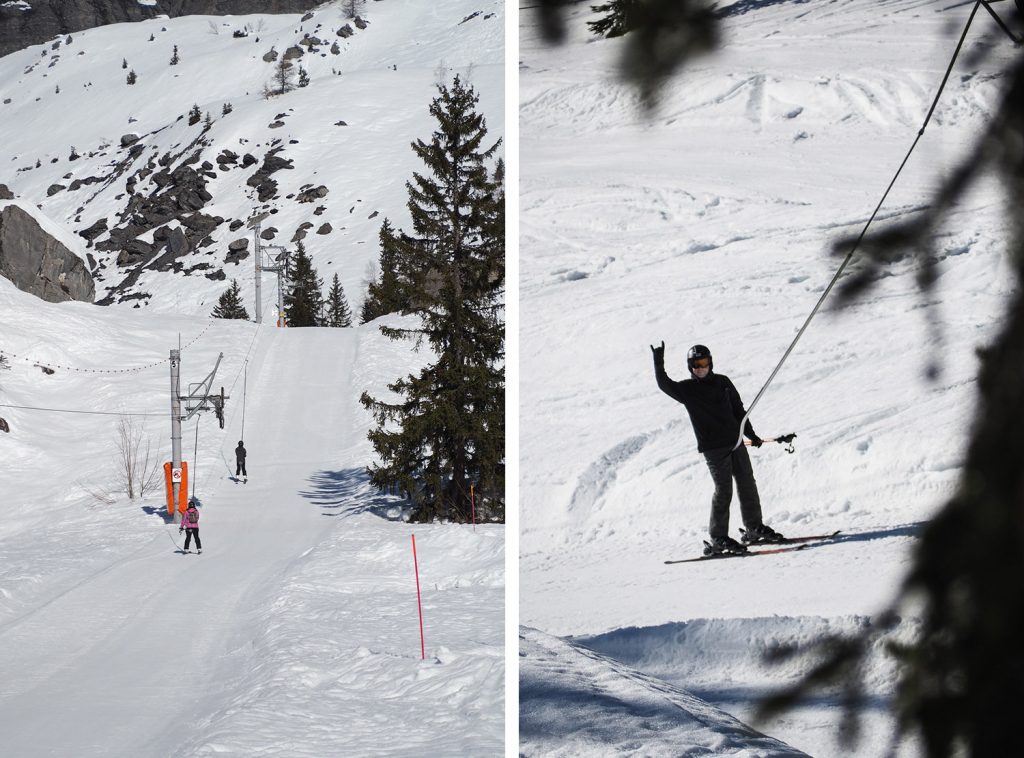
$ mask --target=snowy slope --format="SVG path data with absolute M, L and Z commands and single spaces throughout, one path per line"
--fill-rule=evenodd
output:
M 526 628 L 520 635 L 520 653 L 530 674 L 523 682 L 520 694 L 520 730 L 528 747 L 523 755 L 567 756 L 585 754 L 629 754 L 689 756 L 802 756 L 807 755 L 761 734 L 683 690 L 635 671 L 575 644 Z
M 169 459 L 168 366 L 159 356 L 182 336 L 182 382 L 201 379 L 224 351 L 218 380 L 231 399 L 223 432 L 208 413 L 184 424 L 184 448 L 202 510 L 203 556 L 180 554 L 178 530 L 165 522 L 162 486 L 133 502 L 114 491 L 116 415 L 60 414 L 5 407 L 0 411 L 10 424 L 2 486 L 9 513 L 0 526 L 0 720 L 11 755 L 236 755 L 423 754 L 497 754 L 503 742 L 503 527 L 408 526 L 397 520 L 402 510 L 369 487 L 363 468 L 373 455 L 365 436 L 370 420 L 357 401 L 359 391 L 382 392 L 387 381 L 413 365 L 406 347 L 385 341 L 373 324 L 353 329 L 278 330 L 242 322 L 202 321 L 85 305 L 41 303 L 0 280 L 0 298 L 15 327 L 5 330 L 5 343 L 19 346 L 0 382 L 4 405 L 139 412 L 161 461 Z M 425 620 L 426 660 L 421 661 L 411 534 L 416 533 Z M 233 482 L 233 447 L 243 435 L 249 451 L 249 482 Z M 48 376 L 22 358 L 23 352 L 61 367 Z M 91 373 L 147 364 L 157 364 L 128 374 Z M 113 498 L 104 505 L 90 491 Z
M 336 272 L 352 303 L 360 302 L 368 265 L 377 261 L 377 235 L 384 216 L 398 227 L 409 227 L 405 183 L 421 165 L 409 146 L 416 139 L 428 140 L 435 124 L 427 111 L 438 86 L 457 74 L 475 86 L 493 140 L 503 134 L 503 4 L 498 0 L 443 0 L 426 4 L 404 0 L 381 0 L 365 4 L 363 30 L 344 16 L 341 2 L 327 2 L 308 15 L 196 16 L 112 25 L 82 32 L 0 58 L 0 113 L 4 125 L 0 148 L 0 184 L 78 233 L 105 219 L 109 229 L 133 220 L 127 209 L 133 192 L 146 198 L 164 190 L 155 177 L 161 171 L 211 164 L 205 189 L 212 196 L 200 213 L 223 220 L 202 244 L 175 261 L 176 271 L 146 271 L 133 283 L 117 290 L 137 266 L 118 262 L 119 250 L 96 250 L 110 234 L 96 236 L 90 246 L 98 268 L 97 302 L 107 296 L 161 310 L 208 314 L 227 282 L 208 278 L 223 270 L 228 280 L 236 277 L 251 300 L 254 273 L 252 233 L 240 224 L 258 212 L 274 213 L 262 226 L 279 230 L 271 242 L 294 250 L 295 232 L 310 223 L 304 243 L 325 282 Z M 272 50 L 282 54 L 311 36 L 321 41 L 295 60 L 309 75 L 310 85 L 267 100 L 262 94 L 275 66 L 262 58 Z M 272 174 L 278 185 L 275 197 L 263 201 L 248 183 L 269 153 L 293 165 Z M 248 239 L 249 258 L 226 263 L 229 242 Z M 299 191 L 323 185 L 329 193 L 313 202 L 300 202 Z M 214 123 L 189 125 L 187 115 L 194 105 Z M 216 162 L 226 149 L 240 156 L 237 164 Z M 135 146 L 122 147 L 121 137 L 132 133 L 141 137 Z M 243 168 L 241 159 L 247 152 L 258 162 Z M 353 34 L 345 39 L 336 33 L 347 24 Z M 150 243 L 156 225 L 138 238 Z M 130 70 L 138 75 L 135 85 L 125 83 Z M 176 45 L 180 63 L 169 65 Z M 47 194 L 53 184 L 67 188 Z
M 936 248 L 937 289 L 927 304 L 917 288 L 918 259 L 896 261 L 866 299 L 840 314 L 828 309 L 817 317 L 750 417 L 762 437 L 797 432 L 795 455 L 772 444 L 751 452 L 767 522 L 788 536 L 844 529 L 836 544 L 756 559 L 666 567 L 663 560 L 698 555 L 706 533 L 712 487 L 683 408 L 656 389 L 649 346 L 665 340 L 668 375 L 685 378 L 685 349 L 697 342 L 711 347 L 717 372 L 730 376 L 749 405 L 783 354 L 840 262 L 827 254 L 834 241 L 860 231 L 921 126 L 971 7 L 916 0 L 839 3 L 750 3 L 723 22 L 724 47 L 672 80 L 653 119 L 643 120 L 634 93 L 614 76 L 621 42 L 587 35 L 588 7 L 573 8 L 567 46 L 545 48 L 530 17 L 524 14 L 521 37 L 520 393 L 521 433 L 520 622 L 553 635 L 594 636 L 629 628 L 638 655 L 596 647 L 620 662 L 692 692 L 746 720 L 760 692 L 796 680 L 801 667 L 778 671 L 730 662 L 757 649 L 759 637 L 810 639 L 807 629 L 851 630 L 882 608 L 905 574 L 918 528 L 953 491 L 973 404 L 976 349 L 991 339 L 1010 284 L 1003 265 L 1004 222 L 995 186 L 982 186 L 951 215 Z M 987 118 L 1001 83 L 995 73 L 1014 50 L 982 13 L 922 141 L 878 218 L 878 229 L 923 207 L 935 183 L 963 154 Z M 811 755 L 838 755 L 838 702 L 827 697 L 760 729 Z M 883 755 L 888 745 L 890 677 L 873 676 L 871 728 L 856 755 Z M 662 633 L 665 625 L 698 623 L 722 650 Z M 523 688 L 542 675 L 526 658 L 520 673 Z M 943 367 L 936 382 L 923 377 L 934 359 Z M 650 659 L 688 661 L 687 666 L 652 667 Z M 734 504 L 731 534 L 742 526 Z
M 505 745 L 504 526 L 408 525 L 401 503 L 370 488 L 365 471 L 375 454 L 365 435 L 373 421 L 357 400 L 363 391 L 386 397 L 387 384 L 429 362 L 429 352 L 383 338 L 376 323 L 345 329 L 276 329 L 271 326 L 274 288 L 264 279 L 264 325 L 207 317 L 226 282 L 208 279 L 199 271 L 142 273 L 136 285 L 152 297 L 104 307 L 83 303 L 47 304 L 0 278 L 0 348 L 10 368 L 0 368 L 0 414 L 11 427 L 2 437 L 0 567 L 0 729 L 3 755 L 154 756 L 498 755 Z M 179 151 L 198 135 L 177 117 L 197 101 L 216 115 L 208 159 L 229 145 L 239 153 L 280 138 L 296 168 L 277 173 L 282 198 L 310 181 L 331 186 L 316 224 L 331 219 L 336 232 L 305 240 L 322 278 L 338 272 L 355 309 L 383 216 L 405 225 L 405 182 L 418 167 L 409 143 L 434 129 L 427 109 L 438 78 L 468 71 L 497 139 L 502 126 L 501 3 L 460 25 L 480 7 L 460 0 L 421 4 L 384 0 L 367 7 L 368 26 L 344 42 L 344 73 L 332 76 L 328 59 L 307 60 L 312 85 L 269 103 L 255 92 L 267 73 L 260 55 L 273 44 L 282 51 L 321 21 L 340 27 L 340 4 L 327 3 L 306 23 L 298 17 L 189 18 L 107 27 L 0 59 L 1 163 L 12 171 L 0 177 L 25 204 L 73 233 L 122 209 L 125 179 L 45 194 L 52 182 L 101 174 L 127 131 L 139 132 L 148 155 Z M 201 502 L 202 555 L 180 553 L 181 536 L 166 518 L 162 480 L 133 501 L 118 486 L 116 428 L 124 414 L 140 427 L 157 464 L 170 459 L 169 350 L 181 347 L 181 387 L 201 382 L 224 354 L 212 386 L 228 395 L 225 429 L 207 412 L 184 422 L 182 446 L 192 492 Z M 210 184 L 215 201 L 203 211 L 241 220 L 253 213 L 245 173 L 234 169 Z M 285 243 L 316 206 L 284 199 L 273 219 Z M 241 281 L 252 314 L 252 257 L 226 269 Z M 248 450 L 248 483 L 234 482 L 234 447 L 243 438 Z M 227 221 L 210 253 L 191 253 L 189 264 L 225 258 Z M 117 263 L 77 239 L 78 248 L 96 259 L 111 286 Z M 138 71 L 137 98 L 124 98 L 122 56 Z M 425 645 L 421 648 L 412 535 L 416 542 Z M 260 31 L 244 40 L 230 35 L 248 22 Z M 167 66 L 172 43 L 183 58 L 175 71 Z M 148 52 L 150 33 L 163 43 L 159 55 Z M 235 110 L 221 120 L 221 102 L 231 99 Z M 71 144 L 82 156 L 68 164 Z

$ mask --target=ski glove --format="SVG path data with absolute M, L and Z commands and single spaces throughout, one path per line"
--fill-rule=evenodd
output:
M 655 360 L 658 361 L 664 361 L 665 344 L 663 340 L 658 348 L 653 345 L 650 346 Z
M 750 442 L 753 447 L 759 447 L 763 444 L 763 440 L 760 438 L 755 436 L 750 439 Z

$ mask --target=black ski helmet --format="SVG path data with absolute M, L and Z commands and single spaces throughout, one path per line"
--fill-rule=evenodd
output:
M 709 361 L 709 368 L 713 368 L 713 359 L 710 350 L 704 345 L 697 344 L 691 347 L 687 354 L 687 366 L 690 372 L 693 373 L 693 362 L 698 359 L 707 358 Z

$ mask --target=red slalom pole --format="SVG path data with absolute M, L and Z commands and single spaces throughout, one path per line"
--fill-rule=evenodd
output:
M 472 483 L 470 488 L 471 498 L 471 509 L 472 517 L 473 529 L 475 532 L 475 503 L 474 486 Z
M 417 599 L 419 614 L 419 618 L 421 642 L 421 659 L 425 659 L 425 645 L 423 627 L 423 619 L 420 586 L 418 572 L 418 563 L 416 551 L 415 535 L 413 533 L 412 538 L 412 546 L 414 559 L 414 563 L 416 575 Z

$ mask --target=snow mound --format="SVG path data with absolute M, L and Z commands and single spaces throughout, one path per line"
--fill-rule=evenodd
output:
M 525 756 L 628 755 L 641 751 L 646 755 L 672 755 L 681 758 L 712 755 L 751 758 L 774 756 L 803 756 L 807 755 L 755 730 L 691 694 L 571 642 L 522 626 L 520 632 L 520 754 Z

